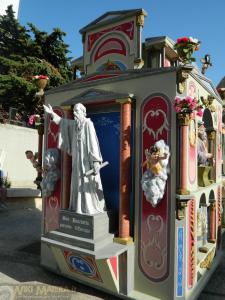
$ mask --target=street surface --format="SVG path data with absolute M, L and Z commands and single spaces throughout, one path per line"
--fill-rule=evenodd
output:
M 114 296 L 109 295 L 93 288 L 88 287 L 50 272 L 40 266 L 40 246 L 41 224 L 41 210 L 29 207 L 5 207 L 2 203 L 0 206 L 0 294 L 0 300 L 48 300 L 52 299 L 65 300 L 87 300 L 108 299 L 106 300 L 119 299 Z M 223 259 L 213 276 L 200 296 L 198 300 L 225 300 L 225 259 Z

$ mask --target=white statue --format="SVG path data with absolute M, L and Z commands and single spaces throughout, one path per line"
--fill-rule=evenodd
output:
M 54 191 L 57 180 L 60 178 L 60 171 L 58 167 L 59 161 L 59 154 L 58 149 L 51 149 L 51 148 L 46 151 L 43 164 L 43 178 L 41 183 L 42 193 L 43 197 L 50 197 Z
M 159 202 L 163 198 L 167 179 L 168 167 L 167 169 L 170 154 L 169 147 L 165 144 L 164 140 L 158 140 L 149 150 L 147 149 L 145 150 L 146 160 L 143 164 L 143 166 L 146 166 L 146 170 L 143 174 L 141 181 L 142 187 L 147 201 L 150 202 L 153 207 L 156 207 Z
M 71 183 L 70 202 L 69 209 L 81 214 L 87 214 L 91 215 L 105 212 L 105 203 L 99 170 L 101 169 L 102 158 L 97 137 L 94 126 L 91 120 L 86 117 L 86 108 L 81 104 L 79 103 L 74 106 L 73 114 L 74 112 L 74 120 L 65 119 L 60 117 L 55 113 L 50 105 L 46 106 L 44 105 L 45 112 L 49 113 L 52 117 L 53 121 L 60 126 L 60 134 L 58 147 L 72 156 L 72 168 Z M 91 169 L 93 169 L 93 174 L 89 175 Z

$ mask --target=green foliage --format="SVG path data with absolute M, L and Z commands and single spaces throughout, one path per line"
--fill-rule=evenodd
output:
M 0 188 L 10 188 L 11 186 L 11 181 L 7 178 L 9 177 L 2 177 L 4 178 L 0 178 Z
M 32 79 L 33 76 L 39 74 L 46 75 L 50 78 L 47 88 L 48 89 L 61 85 L 71 80 L 72 74 L 67 56 L 68 52 L 68 47 L 63 40 L 65 33 L 58 28 L 54 28 L 52 33 L 49 34 L 40 30 L 31 23 L 28 24 L 29 29 L 27 29 L 16 20 L 11 5 L 6 9 L 6 14 L 0 17 L 0 103 L 4 108 L 17 107 L 22 114 L 38 113 L 41 105 L 41 99 L 36 97 L 37 88 Z

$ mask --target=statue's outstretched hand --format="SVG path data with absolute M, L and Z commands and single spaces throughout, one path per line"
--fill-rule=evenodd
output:
M 48 114 L 50 114 L 54 123 L 59 124 L 61 120 L 61 117 L 56 114 L 53 110 L 52 106 L 49 104 L 47 105 L 49 106 L 43 105 L 44 109 L 44 111 Z
M 53 110 L 51 105 L 49 103 L 48 106 L 44 105 L 43 105 L 45 112 L 49 114 L 53 114 Z

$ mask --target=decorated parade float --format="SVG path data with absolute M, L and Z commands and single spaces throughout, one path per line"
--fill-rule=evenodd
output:
M 199 41 L 192 38 L 179 38 L 176 43 L 166 36 L 149 38 L 142 42 L 141 37 L 146 12 L 140 9 L 106 13 L 82 29 L 83 57 L 74 61 L 75 73 L 79 68 L 81 77 L 68 84 L 46 92 L 45 136 L 43 160 L 44 171 L 42 184 L 43 202 L 43 220 L 41 244 L 41 264 L 54 272 L 112 294 L 133 299 L 160 299 L 164 300 L 181 299 L 196 299 L 220 261 L 221 254 L 222 162 L 222 100 L 210 80 L 203 75 L 192 62 L 192 53 L 199 48 Z

